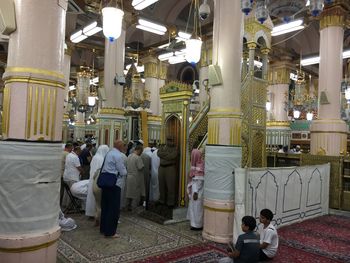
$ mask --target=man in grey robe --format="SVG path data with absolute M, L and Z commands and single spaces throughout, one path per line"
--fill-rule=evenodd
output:
M 143 150 L 143 145 L 136 145 L 134 152 L 128 156 L 127 163 L 127 179 L 126 196 L 128 203 L 128 210 L 131 212 L 132 208 L 136 207 L 142 197 L 145 197 L 145 191 L 144 176 L 143 172 L 144 166 L 143 162 L 140 156 Z

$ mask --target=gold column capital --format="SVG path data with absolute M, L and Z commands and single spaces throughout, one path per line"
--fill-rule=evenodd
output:
M 144 68 L 144 77 L 147 78 L 157 78 L 158 76 L 158 66 L 157 59 L 153 58 L 155 57 L 151 57 L 149 58 L 145 58 L 147 59 L 143 60 Z
M 326 9 L 321 13 L 320 26 L 320 30 L 322 30 L 328 27 L 334 26 L 335 27 L 345 27 L 346 23 L 347 12 L 343 7 L 339 5 L 334 5 L 336 6 L 330 6 L 332 7 Z
M 273 85 L 276 84 L 289 84 L 290 82 L 290 77 L 291 69 L 288 67 L 281 67 L 275 68 L 271 67 L 268 76 L 268 80 L 269 84 Z
M 257 43 L 253 42 L 247 42 L 247 45 L 249 49 L 255 49 L 257 47 Z
M 261 49 L 261 53 L 265 55 L 269 54 L 271 50 L 272 49 L 266 47 Z
M 169 64 L 167 62 L 161 61 L 159 64 L 158 77 L 159 79 L 166 80 L 167 78 L 168 68 Z

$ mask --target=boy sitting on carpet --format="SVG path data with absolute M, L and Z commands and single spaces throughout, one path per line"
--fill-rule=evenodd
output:
M 260 236 L 260 254 L 259 259 L 260 261 L 264 261 L 271 260 L 276 254 L 278 247 L 278 236 L 277 231 L 271 222 L 273 218 L 273 214 L 271 210 L 267 209 L 263 209 L 260 213 L 260 223 L 258 227 L 258 232 Z
M 241 228 L 244 234 L 239 235 L 235 246 L 233 249 L 232 243 L 229 244 L 229 248 L 228 257 L 220 259 L 218 263 L 233 263 L 231 262 L 240 263 L 257 263 L 259 260 L 259 239 L 254 232 L 256 225 L 256 221 L 254 217 L 250 216 L 244 216 L 242 219 L 242 223 Z

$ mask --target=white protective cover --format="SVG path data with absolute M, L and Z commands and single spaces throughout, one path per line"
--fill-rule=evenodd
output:
M 218 200 L 233 200 L 234 196 L 234 177 L 233 172 L 235 168 L 240 167 L 241 163 L 241 156 L 242 154 L 241 147 L 211 145 L 207 145 L 205 149 L 205 164 L 204 197 L 205 199 Z
M 16 142 L 0 141 L 0 148 L 0 235 L 23 235 L 43 232 L 54 228 L 58 228 L 59 199 L 61 164 L 61 159 L 62 151 L 60 143 L 44 143 Z
M 234 233 L 234 241 L 241 232 L 241 218 L 245 215 L 250 215 L 254 217 L 258 220 L 260 211 L 265 208 L 270 209 L 274 214 L 274 218 L 272 222 L 276 228 L 298 222 L 315 217 L 328 214 L 329 210 L 329 190 L 330 164 L 296 167 L 276 168 L 264 168 L 236 169 L 235 176 L 236 183 Z

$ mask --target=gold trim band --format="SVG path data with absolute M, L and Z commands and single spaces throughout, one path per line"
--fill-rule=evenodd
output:
M 29 252 L 38 250 L 52 246 L 53 244 L 57 242 L 59 238 L 56 239 L 48 242 L 47 242 L 43 244 L 31 246 L 18 248 L 6 248 L 0 247 L 0 252 L 11 253 L 18 253 Z
M 242 115 L 238 114 L 226 114 L 228 115 L 224 114 L 210 114 L 210 111 L 208 114 L 208 119 L 224 118 L 229 118 L 242 119 Z
M 343 134 L 347 135 L 348 133 L 347 132 L 337 131 L 310 131 L 310 133 L 320 133 L 321 134 L 332 133 L 335 134 L 333 133 L 339 134 Z
M 65 79 L 64 75 L 54 71 L 47 70 L 35 68 L 25 67 L 7 67 L 6 70 L 6 72 L 17 73 L 28 73 L 39 74 L 58 78 Z
M 290 122 L 288 121 L 268 121 L 266 124 L 266 126 L 271 126 L 286 127 L 290 127 Z
M 230 213 L 235 211 L 235 209 L 234 208 L 230 209 L 224 208 L 215 208 L 207 206 L 204 206 L 204 209 L 211 211 L 217 212 L 221 212 Z
M 5 85 L 10 83 L 14 83 L 18 82 L 23 83 L 37 84 L 47 86 L 57 87 L 58 88 L 65 89 L 66 86 L 64 82 L 57 81 L 53 80 L 44 79 L 29 77 L 21 77 L 17 76 L 15 77 L 5 78 L 4 83 L 5 81 Z

